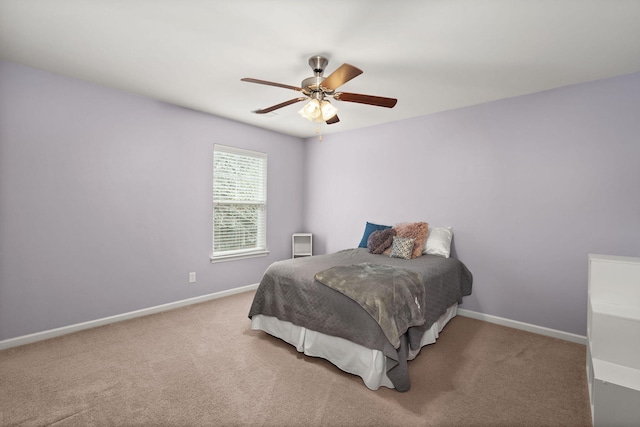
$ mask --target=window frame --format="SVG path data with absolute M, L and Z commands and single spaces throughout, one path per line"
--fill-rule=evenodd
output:
M 213 156 L 212 197 L 212 243 L 210 259 L 212 263 L 232 260 L 265 256 L 269 253 L 267 246 L 267 191 L 268 157 L 266 153 L 250 150 L 219 144 L 214 144 Z M 255 169 L 261 169 L 262 177 L 256 180 L 263 185 L 257 193 L 263 193 L 255 197 L 259 198 L 262 197 L 262 200 L 244 200 L 240 199 L 228 200 L 216 199 L 216 153 L 225 153 L 234 156 L 241 156 L 246 159 L 257 160 L 261 160 L 261 165 Z M 216 206 L 229 206 L 231 205 L 253 205 L 258 207 L 258 215 L 262 217 L 256 221 L 256 247 L 225 250 L 216 252 L 215 248 L 216 222 Z

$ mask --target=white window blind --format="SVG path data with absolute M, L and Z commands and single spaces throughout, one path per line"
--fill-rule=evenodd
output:
M 266 254 L 267 154 L 222 145 L 214 144 L 213 200 L 213 260 Z

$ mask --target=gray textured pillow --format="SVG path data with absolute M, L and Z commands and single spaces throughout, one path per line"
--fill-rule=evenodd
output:
M 392 249 L 390 255 L 390 257 L 409 259 L 411 259 L 413 251 L 415 239 L 413 238 L 409 238 L 394 236 L 393 238 Z
M 391 246 L 393 242 L 393 238 L 396 234 L 396 230 L 392 228 L 387 228 L 389 229 L 380 230 L 373 232 L 369 237 L 367 243 L 367 247 L 370 253 L 377 254 L 382 254 L 385 250 Z

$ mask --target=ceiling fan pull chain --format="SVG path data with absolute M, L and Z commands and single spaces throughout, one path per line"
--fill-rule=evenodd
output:
M 319 142 L 322 142 L 322 135 L 318 126 L 316 126 L 316 130 L 315 128 L 316 133 L 318 136 Z

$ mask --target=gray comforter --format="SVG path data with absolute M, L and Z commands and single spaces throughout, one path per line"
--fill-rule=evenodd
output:
M 471 294 L 472 275 L 463 263 L 456 259 L 427 255 L 411 260 L 407 260 L 369 253 L 365 248 L 344 250 L 331 254 L 280 261 L 272 264 L 266 271 L 257 290 L 248 317 L 260 314 L 271 316 L 321 333 L 346 339 L 366 347 L 382 351 L 387 358 L 387 375 L 398 391 L 407 391 L 410 386 L 407 364 L 408 348 L 417 349 L 423 334 L 454 302 L 462 303 L 462 296 Z M 357 302 L 338 291 L 315 280 L 316 274 L 337 266 L 350 266 L 363 263 L 387 265 L 417 273 L 424 290 L 418 300 L 421 319 L 414 319 L 415 326 L 410 326 L 398 339 L 397 345 L 391 342 L 373 316 Z

